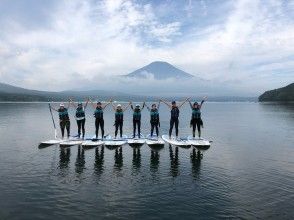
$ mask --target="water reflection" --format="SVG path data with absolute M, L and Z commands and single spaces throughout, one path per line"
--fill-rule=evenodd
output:
M 99 153 L 99 148 L 96 148 L 95 151 L 95 163 L 94 165 L 95 173 L 100 176 L 103 172 L 104 168 L 104 146 L 102 146 L 100 151 Z
M 170 172 L 173 177 L 175 177 L 179 175 L 179 166 L 178 151 L 178 147 L 175 147 L 175 152 L 174 154 L 173 149 L 171 145 L 169 145 L 170 159 L 171 166 L 170 167 Z
M 198 178 L 198 177 L 200 173 L 201 160 L 203 157 L 203 155 L 200 150 L 197 150 L 197 153 L 195 148 L 194 147 L 190 156 L 192 168 L 192 175 L 194 179 Z
M 59 168 L 62 169 L 68 168 L 69 163 L 70 161 L 70 157 L 71 153 L 70 148 L 60 148 L 60 153 Z
M 81 174 L 85 168 L 85 153 L 84 149 L 80 146 L 78 146 L 78 152 L 75 165 L 76 167 L 75 171 L 77 172 L 75 173 Z
M 135 172 L 137 174 L 139 172 L 141 165 L 141 157 L 140 148 L 133 148 L 133 155 L 132 164 L 133 172 Z
M 151 150 L 150 163 L 150 171 L 155 173 L 156 172 L 158 171 L 160 161 L 159 160 L 159 153 L 156 151 Z
M 122 147 L 118 147 L 120 148 L 115 149 L 115 153 L 114 160 L 115 158 L 114 169 L 117 171 L 121 171 L 123 164 L 123 156 Z

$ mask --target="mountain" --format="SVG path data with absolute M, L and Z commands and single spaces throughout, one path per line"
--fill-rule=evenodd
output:
M 286 86 L 281 88 L 268 91 L 264 92 L 260 97 L 259 95 L 259 100 L 260 102 L 277 101 L 294 101 L 294 83 L 292 83 Z
M 137 70 L 126 75 L 124 75 L 128 77 L 145 78 L 154 77 L 154 79 L 163 80 L 161 79 L 174 78 L 179 78 L 177 79 L 184 78 L 191 78 L 194 76 L 181 70 L 166 62 L 159 61 L 155 61 Z
M 0 83 L 0 101 L 12 101 L 10 102 L 18 101 L 22 102 L 23 101 L 27 102 L 28 101 L 49 101 L 47 100 L 54 101 L 64 101 L 69 99 L 69 96 L 75 100 L 84 100 L 89 97 L 94 100 L 98 99 L 101 100 L 106 100 L 112 97 L 119 100 L 142 100 L 146 98 L 145 96 L 140 96 L 132 95 L 115 91 L 98 90 L 80 91 L 64 91 L 58 92 L 42 91 L 25 89 L 20 87 L 13 86 L 8 84 Z

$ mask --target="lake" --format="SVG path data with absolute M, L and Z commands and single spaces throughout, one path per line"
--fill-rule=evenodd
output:
M 144 145 L 137 152 L 127 145 L 115 150 L 99 147 L 95 149 L 85 150 L 78 146 L 62 149 L 55 145 L 41 149 L 37 148 L 40 141 L 53 138 L 54 133 L 50 114 L 46 103 L 0 103 L 0 132 L 1 136 L 0 151 L 0 219 L 152 219 L 226 219 L 230 218 L 253 219 L 294 219 L 294 104 L 228 103 L 207 103 L 203 104 L 202 117 L 204 122 L 203 137 L 213 141 L 211 147 L 200 156 L 195 149 L 176 148 L 167 145 L 159 151 L 155 151 Z M 184 105 L 180 114 L 180 136 L 190 135 L 189 120 L 192 113 L 188 105 Z M 168 132 L 170 111 L 162 104 L 160 108 L 161 124 L 161 135 Z M 114 115 L 112 109 L 108 107 L 105 111 L 105 132 L 114 135 Z M 92 106 L 87 107 L 86 131 L 88 135 L 94 134 L 94 122 Z M 124 134 L 132 134 L 132 113 L 128 110 L 125 114 Z M 150 133 L 149 114 L 145 109 L 142 116 L 142 130 L 144 134 Z M 77 127 L 73 117 L 74 110 L 70 109 L 72 135 L 77 133 Z M 55 111 L 54 115 L 56 122 L 58 117 Z

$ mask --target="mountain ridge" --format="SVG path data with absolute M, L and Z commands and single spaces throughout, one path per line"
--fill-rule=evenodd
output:
M 288 85 L 287 86 L 276 89 L 270 90 L 265 92 L 261 95 L 258 97 L 259 102 L 269 102 L 274 101 L 272 102 L 279 101 L 277 102 L 284 101 L 294 101 L 294 83 L 292 83 Z
M 161 80 L 169 78 L 175 78 L 179 79 L 184 78 L 190 78 L 194 77 L 193 75 L 186 72 L 174 66 L 167 62 L 163 61 L 154 61 L 149 64 L 130 73 L 124 76 L 128 77 L 143 78 L 154 77 L 154 79 Z

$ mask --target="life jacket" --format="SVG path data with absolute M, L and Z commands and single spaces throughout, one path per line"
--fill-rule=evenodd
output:
M 201 117 L 201 113 L 200 108 L 192 108 L 192 119 L 200 119 Z
M 63 121 L 68 121 L 69 119 L 68 111 L 67 108 L 61 109 L 62 108 L 58 109 L 59 117 L 60 120 Z
M 83 107 L 78 107 L 76 110 L 76 115 L 75 115 L 77 120 L 81 120 L 85 119 L 85 112 Z
M 123 120 L 123 111 L 121 110 L 116 110 L 115 115 L 115 121 L 118 122 L 122 122 Z
M 101 108 L 96 107 L 95 111 L 94 112 L 94 117 L 97 119 L 103 119 L 103 109 Z
M 174 119 L 178 119 L 179 115 L 179 108 L 177 107 L 173 107 L 171 110 L 171 118 Z
M 142 120 L 141 119 L 141 110 L 139 108 L 135 108 L 133 114 L 133 120 L 138 121 Z
M 150 114 L 150 119 L 151 123 L 158 123 L 159 121 L 159 114 L 158 109 L 151 109 Z

